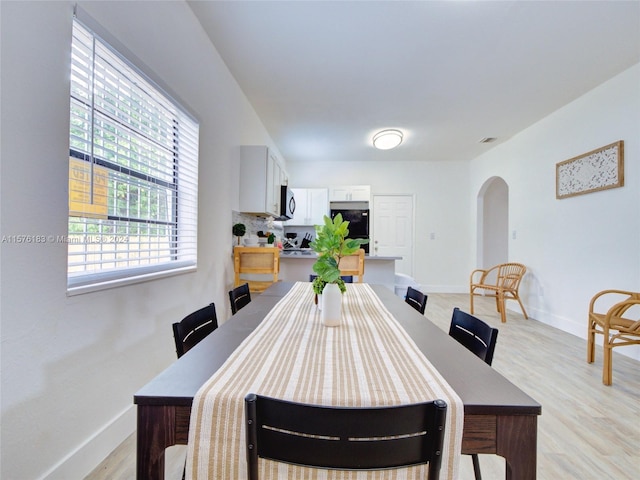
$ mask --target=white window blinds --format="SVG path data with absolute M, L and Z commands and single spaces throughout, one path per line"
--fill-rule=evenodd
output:
M 72 46 L 71 74 L 68 264 L 68 291 L 92 285 L 108 285 L 125 279 L 154 277 L 162 272 L 194 268 L 197 260 L 197 214 L 198 124 L 159 88 L 86 27 L 74 20 Z

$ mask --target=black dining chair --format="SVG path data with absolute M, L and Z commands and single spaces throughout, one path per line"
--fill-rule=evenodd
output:
M 245 397 L 246 447 L 249 480 L 258 480 L 258 457 L 315 468 L 354 470 L 372 470 L 404 467 L 428 463 L 429 480 L 438 479 L 442 460 L 441 455 L 445 430 L 447 404 L 442 400 L 406 405 L 379 407 L 338 407 L 303 404 L 271 398 L 251 393 Z
M 214 303 L 211 304 L 196 311 L 186 316 L 179 322 L 172 324 L 177 356 L 179 358 L 197 344 L 218 327 L 216 311 Z M 182 480 L 185 480 L 186 470 L 186 461 L 184 470 L 183 468 Z
M 229 296 L 232 313 L 234 315 L 242 308 L 251 302 L 251 296 L 248 282 L 229 291 Z
M 177 356 L 179 358 L 217 328 L 218 326 L 216 312 L 214 303 L 211 304 L 196 311 L 188 315 L 179 322 L 173 323 L 173 330 Z
M 498 334 L 498 329 L 492 327 L 483 321 L 474 316 L 462 311 L 457 307 L 454 308 L 450 326 L 449 335 L 489 365 L 492 364 L 493 357 Z M 474 472 L 476 480 L 482 480 L 478 454 L 471 454 L 473 463 Z
M 415 309 L 422 314 L 424 314 L 427 302 L 428 296 L 420 291 L 409 286 L 405 297 L 405 302 L 412 306 Z
M 353 276 L 351 275 L 347 275 L 339 277 L 345 282 L 343 283 L 353 283 Z M 316 277 L 317 279 L 317 275 L 313 274 L 310 274 L 309 277 L 309 281 L 312 282 Z

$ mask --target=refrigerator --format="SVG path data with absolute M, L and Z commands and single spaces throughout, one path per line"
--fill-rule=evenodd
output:
M 349 233 L 348 238 L 355 238 L 369 239 L 369 215 L 370 211 L 368 202 L 330 202 L 330 217 L 333 219 L 338 213 L 342 214 L 343 220 L 349 221 Z M 369 244 L 362 245 L 365 253 L 369 254 Z

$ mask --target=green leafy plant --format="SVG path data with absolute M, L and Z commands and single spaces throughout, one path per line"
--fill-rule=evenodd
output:
M 232 230 L 232 234 L 237 237 L 237 240 L 239 246 L 240 244 L 240 238 L 246 234 L 246 227 L 243 223 L 238 223 L 233 225 Z
M 326 284 L 327 283 L 318 276 L 317 276 L 313 279 L 312 283 L 312 287 L 315 294 L 318 295 L 322 294 L 324 288 Z
M 334 283 L 338 285 L 342 293 L 346 292 L 346 287 L 340 275 L 339 264 L 342 257 L 354 254 L 362 247 L 360 246 L 369 242 L 365 239 L 349 239 L 348 221 L 344 221 L 341 214 L 337 214 L 333 220 L 324 215 L 324 225 L 315 225 L 316 236 L 315 240 L 311 242 L 310 247 L 318 254 L 318 258 L 313 266 L 314 272 L 318 275 L 317 279 L 325 284 L 330 283 Z M 314 291 L 316 291 L 316 286 L 314 283 Z

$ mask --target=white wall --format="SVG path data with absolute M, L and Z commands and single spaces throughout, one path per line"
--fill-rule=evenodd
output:
M 526 308 L 532 317 L 585 338 L 589 300 L 598 291 L 614 288 L 636 291 L 640 290 L 640 192 L 640 65 L 636 65 L 522 132 L 510 140 L 471 162 L 469 200 L 474 209 L 477 194 L 485 181 L 492 176 L 501 176 L 509 186 L 509 232 L 517 231 L 517 239 L 509 238 L 509 259 L 527 264 L 529 272 L 522 285 Z M 624 139 L 624 187 L 559 200 L 555 199 L 555 164 L 614 142 Z M 626 347 L 615 351 L 640 359 L 640 348 Z
M 293 188 L 327 187 L 331 185 L 371 185 L 371 194 L 415 194 L 415 247 L 413 276 L 426 292 L 468 292 L 468 278 L 471 266 L 469 244 L 471 240 L 471 216 L 468 202 L 469 174 L 467 162 L 410 162 L 402 160 L 402 149 L 389 151 L 390 161 L 366 163 L 358 162 L 315 162 L 311 163 L 293 162 L 288 163 L 289 183 Z M 430 233 L 435 233 L 435 240 L 430 239 Z
M 163 79 L 201 121 L 199 263 L 197 272 L 142 284 L 67 298 L 65 244 L 1 244 L 1 454 L 0 477 L 5 479 L 82 478 L 136 427 L 132 394 L 175 359 L 170 324 L 191 310 L 215 300 L 222 321 L 229 316 L 226 294 L 232 278 L 230 234 L 232 210 L 237 209 L 239 144 L 272 144 L 261 123 L 184 2 L 78 2 L 81 6 Z M 638 290 L 640 282 L 639 168 L 639 67 L 633 68 L 473 162 L 436 163 L 424 164 L 399 161 L 369 165 L 317 163 L 311 166 L 287 165 L 293 186 L 310 187 L 334 184 L 371 184 L 374 194 L 411 193 L 416 194 L 416 279 L 430 291 L 466 291 L 469 271 L 475 264 L 475 199 L 479 188 L 489 176 L 502 176 L 510 187 L 510 229 L 518 230 L 518 239 L 509 243 L 510 256 L 530 265 L 532 274 L 527 284 L 527 305 L 534 317 L 573 331 L 584 332 L 587 301 L 595 291 L 613 286 Z M 70 46 L 72 1 L 14 2 L 0 2 L 1 30 L 1 235 L 66 234 Z M 554 194 L 555 163 L 619 139 L 626 140 L 626 187 L 556 202 Z
M 158 75 L 200 120 L 199 262 L 198 272 L 105 291 L 71 297 L 66 296 L 66 244 L 1 244 L 1 333 L 1 479 L 82 478 L 135 428 L 134 393 L 176 359 L 170 323 L 214 300 L 221 322 L 230 315 L 226 293 L 232 282 L 231 242 L 232 209 L 238 209 L 238 146 L 242 144 L 272 144 L 264 128 L 185 2 L 79 2 L 80 6 Z M 1 221 L 2 235 L 65 235 L 67 226 L 69 67 L 73 1 L 2 2 L 1 7 L 2 64 Z

